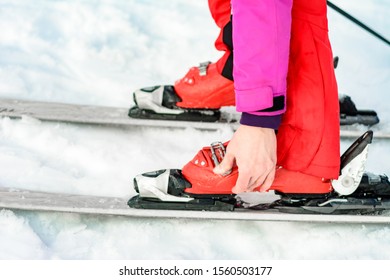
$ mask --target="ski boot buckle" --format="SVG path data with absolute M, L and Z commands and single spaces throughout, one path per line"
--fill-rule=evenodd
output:
M 211 65 L 211 62 L 209 61 L 206 62 L 204 62 L 200 63 L 198 67 L 199 71 L 199 75 L 202 76 L 206 76 L 207 74 L 207 69 L 210 63 Z

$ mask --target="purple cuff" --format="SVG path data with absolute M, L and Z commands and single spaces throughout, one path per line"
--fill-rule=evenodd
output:
M 259 127 L 270 128 L 277 130 L 279 128 L 282 118 L 282 114 L 278 115 L 267 116 L 263 116 L 255 115 L 243 112 L 241 117 L 240 124 L 244 125 L 253 126 Z

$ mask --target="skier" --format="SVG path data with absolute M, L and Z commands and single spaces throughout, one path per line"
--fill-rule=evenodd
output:
M 206 164 L 210 149 L 206 148 L 183 168 L 182 174 L 193 186 L 188 191 L 194 193 L 238 193 L 256 190 L 264 191 L 272 189 L 285 193 L 327 193 L 333 189 L 329 180 L 338 178 L 340 169 L 339 126 L 339 108 L 337 87 L 333 65 L 333 57 L 328 37 L 326 0 L 307 1 L 303 0 L 268 0 L 264 1 L 248 0 L 209 0 L 209 6 L 213 17 L 221 31 L 215 44 L 217 49 L 225 51 L 223 57 L 215 63 L 202 65 L 198 68 L 193 68 L 181 79 L 175 83 L 174 89 L 181 100 L 175 104 L 181 108 L 218 108 L 235 104 L 238 111 L 242 113 L 239 127 L 227 147 L 226 153 L 220 163 Z
M 134 189 L 139 194 L 127 201 L 131 208 L 152 209 L 231 211 L 237 208 L 268 209 L 291 213 L 343 213 L 357 210 L 360 214 L 388 209 L 389 185 L 388 177 L 364 173 L 364 164 L 368 154 L 368 146 L 372 142 L 373 132 L 368 130 L 348 148 L 340 158 L 339 111 L 338 94 L 327 27 L 327 8 L 325 0 L 293 0 L 234 0 L 223 0 L 208 0 L 215 21 L 222 29 L 216 44 L 219 49 L 225 50 L 224 56 L 214 64 L 204 64 L 197 68 L 192 68 L 185 77 L 177 82 L 174 89 L 180 98 L 178 103 L 179 108 L 197 109 L 202 108 L 217 108 L 233 103 L 242 114 L 241 124 L 229 143 L 216 142 L 198 152 L 195 157 L 181 169 L 166 169 L 140 174 L 134 178 Z M 154 105 L 176 110 L 163 105 L 175 100 L 170 94 L 175 92 L 155 87 L 149 91 L 140 92 L 141 101 L 158 100 Z M 280 198 L 270 202 L 247 200 L 242 192 L 274 190 Z M 235 99 L 229 94 L 234 83 Z
M 221 32 L 216 42 L 217 49 L 225 50 L 224 56 L 214 65 L 209 65 L 209 70 L 219 73 L 228 80 L 234 77 L 236 108 L 242 113 L 241 124 L 229 144 L 223 160 L 213 171 L 218 175 L 226 174 L 237 163 L 239 171 L 237 180 L 232 191 L 236 193 L 251 191 L 261 185 L 260 191 L 265 191 L 270 188 L 289 193 L 327 193 L 331 188 L 329 179 L 337 178 L 339 174 L 339 122 L 338 95 L 333 66 L 333 56 L 328 38 L 326 1 L 282 0 L 257 1 L 241 0 L 209 0 L 210 9 L 217 25 L 221 27 Z M 209 76 L 210 80 L 193 78 L 196 72 L 193 68 L 176 86 L 179 96 L 182 88 L 191 87 L 193 91 L 183 90 L 189 96 L 182 96 L 183 104 L 188 100 L 198 99 L 188 94 L 197 92 L 196 83 L 205 88 L 207 83 L 215 83 L 214 74 Z M 196 158 L 183 168 L 183 174 L 186 178 L 197 177 L 202 166 L 197 167 Z M 224 96 L 220 100 L 227 100 L 226 106 L 231 99 Z M 225 87 L 226 82 L 220 84 L 221 88 Z M 278 131 L 276 138 L 274 130 Z

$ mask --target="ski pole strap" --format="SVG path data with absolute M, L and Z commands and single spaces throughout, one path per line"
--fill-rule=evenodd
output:
M 360 21 L 348 13 L 331 2 L 329 1 L 327 1 L 327 5 L 334 10 L 353 22 L 379 39 L 385 43 L 390 46 L 390 41 Z

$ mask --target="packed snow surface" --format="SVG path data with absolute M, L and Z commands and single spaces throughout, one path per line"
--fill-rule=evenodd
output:
M 132 104 L 131 92 L 139 87 L 172 83 L 185 74 L 189 67 L 208 60 L 215 61 L 221 55 L 213 46 L 218 30 L 209 13 L 206 0 L 171 0 L 167 1 L 143 0 L 57 0 L 0 0 L 0 97 L 126 107 Z M 0 259 L 390 259 L 390 227 L 371 225 L 342 225 L 276 222 L 212 221 L 128 218 L 0 210 Z M 51 192 L 127 197 L 133 196 L 132 178 L 139 173 L 164 168 L 181 168 L 200 148 L 218 140 L 227 141 L 232 135 L 232 131 L 204 132 L 193 130 L 172 130 L 153 128 L 114 128 L 41 122 L 33 119 L 13 120 L 0 118 L 0 186 Z M 389 131 L 390 115 L 390 48 L 337 13 L 329 11 L 329 28 L 334 54 L 341 58 L 336 71 L 340 92 L 351 96 L 359 108 L 376 109 L 381 119 L 380 127 Z M 389 39 L 390 3 L 384 0 L 359 1 L 335 0 L 334 2 Z M 367 169 L 380 173 L 390 174 L 390 142 L 375 141 L 371 148 Z M 343 152 L 351 142 L 343 140 L 341 147 Z

